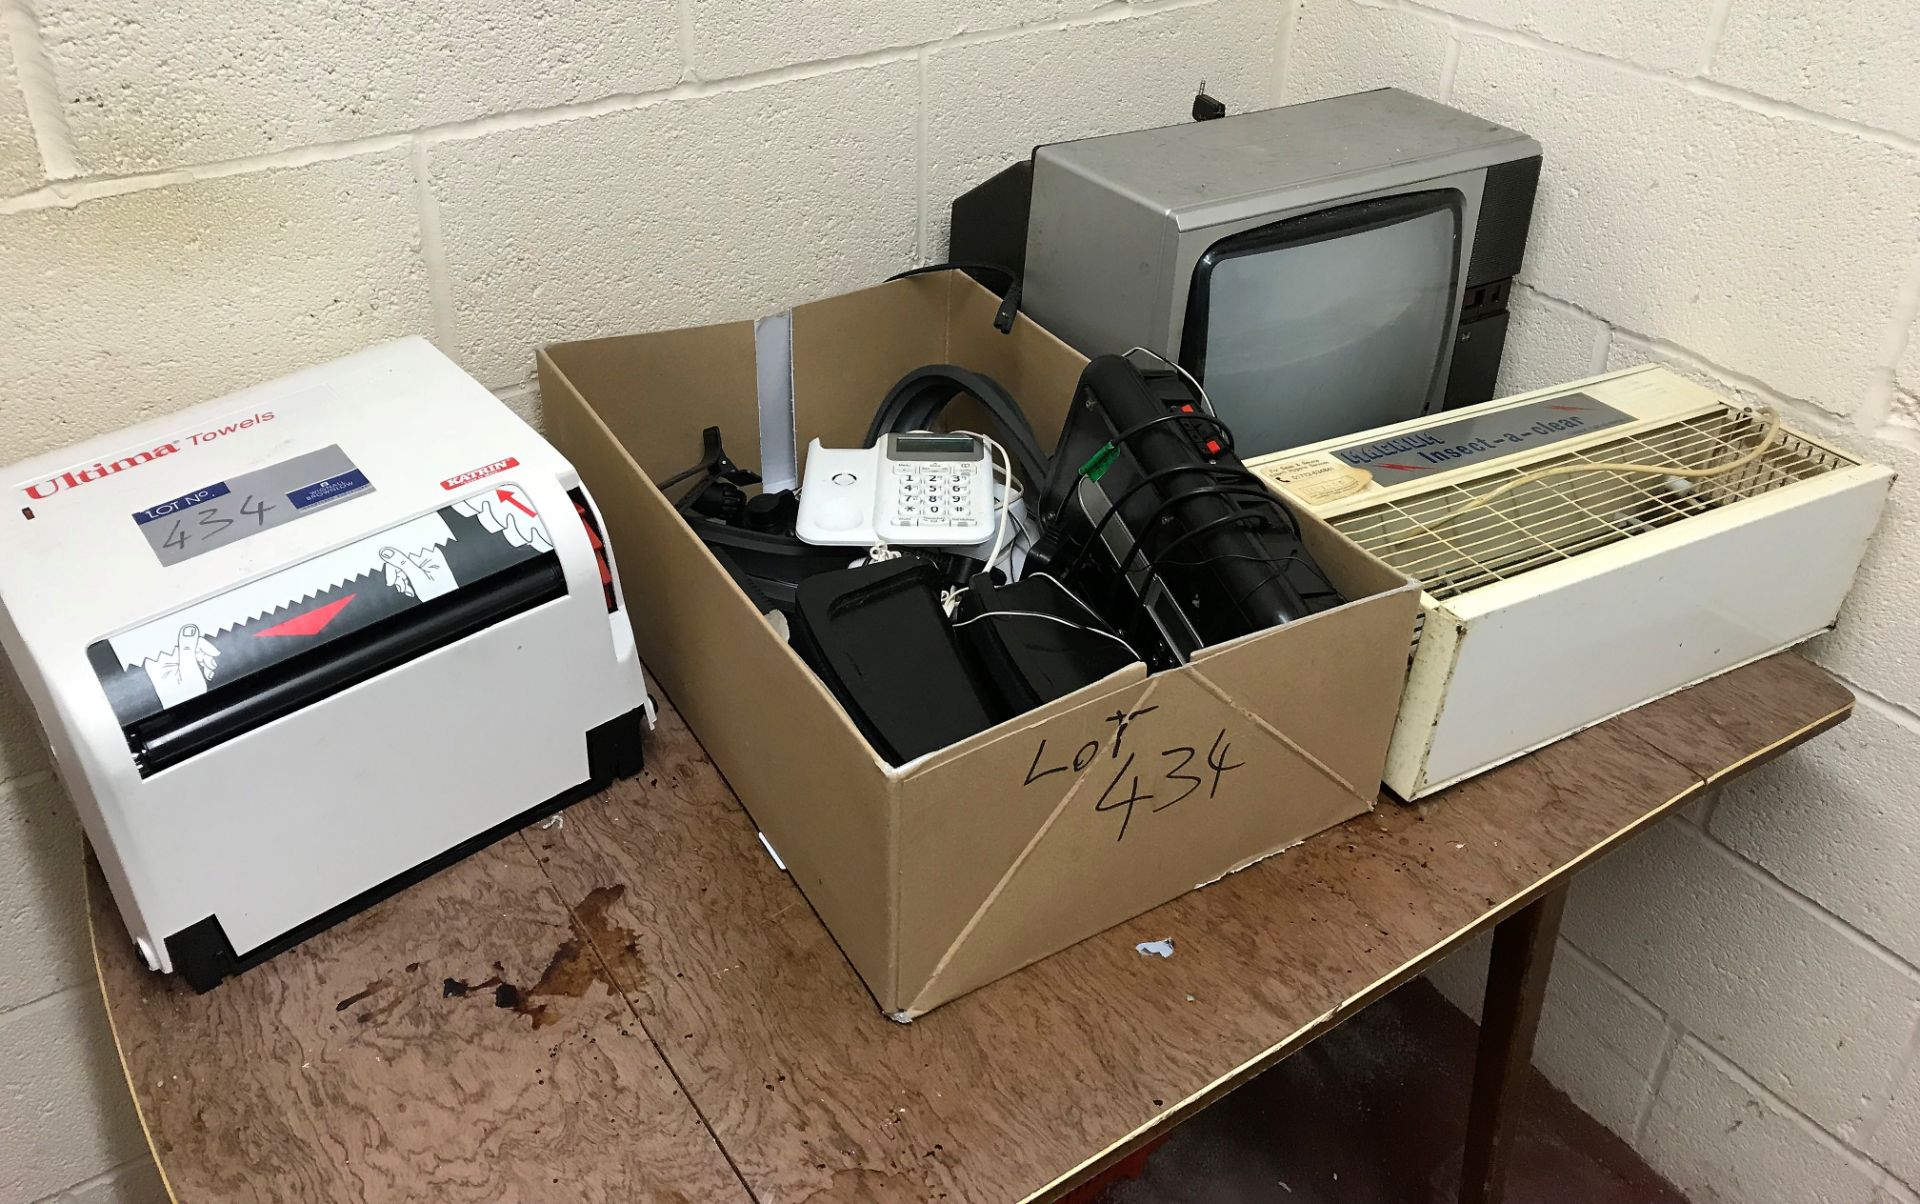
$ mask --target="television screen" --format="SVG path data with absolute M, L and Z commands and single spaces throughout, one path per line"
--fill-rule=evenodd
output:
M 1203 383 L 1219 417 L 1233 430 L 1241 457 L 1267 453 L 1418 416 L 1433 396 L 1452 325 L 1460 223 L 1458 194 L 1432 191 L 1352 204 L 1246 231 L 1214 245 L 1196 266 L 1182 357 Z

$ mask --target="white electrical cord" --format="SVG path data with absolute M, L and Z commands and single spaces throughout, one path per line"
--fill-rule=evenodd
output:
M 1008 610 L 985 611 L 968 619 L 956 621 L 952 625 L 956 628 L 990 618 L 1020 617 L 1044 620 L 1100 636 L 1119 644 L 1136 660 L 1142 659 L 1127 641 L 1113 633 L 1077 623 L 1063 617 L 1039 612 Z
M 1751 464 L 1767 453 L 1782 433 L 1781 416 L 1771 407 L 1763 406 L 1747 411 L 1766 423 L 1763 435 L 1753 447 L 1738 457 L 1720 464 L 1698 468 L 1628 462 L 1577 462 L 1540 469 L 1519 476 L 1473 498 L 1442 517 L 1451 518 L 1490 505 L 1495 499 L 1524 486 L 1553 476 L 1605 472 L 1654 475 L 1690 481 L 1708 479 L 1728 474 Z
M 1104 622 L 1099 614 L 1059 579 L 1051 574 L 1037 570 L 1029 575 L 1050 582 L 1090 616 L 1097 621 Z
M 1002 548 L 1007 546 L 1007 537 L 1009 532 L 1012 504 L 1020 487 L 1016 485 L 1009 454 L 992 438 L 979 432 L 964 430 L 959 430 L 952 433 L 970 435 L 982 440 L 991 451 L 999 454 L 1003 468 L 1005 491 L 998 501 L 999 513 L 994 539 L 986 563 L 990 570 L 999 563 Z M 1021 491 L 1017 496 L 1025 496 Z
M 1145 661 L 1127 640 L 1114 633 L 1103 629 L 1076 623 L 1065 618 L 1040 612 L 1002 610 L 988 611 L 955 623 L 956 628 L 982 619 L 1002 615 L 1045 619 L 1107 638 L 1120 644 L 1136 660 Z M 1037 570 L 1027 575 L 1050 582 L 1096 622 L 1104 624 L 1105 620 L 1070 588 L 1052 574 Z M 965 591 L 955 591 L 955 602 L 957 606 L 957 593 Z M 949 617 L 954 613 L 949 609 Z
M 979 432 L 967 430 L 957 430 L 950 433 L 969 435 L 980 439 L 993 452 L 999 452 L 1003 468 L 1004 490 L 997 500 L 999 511 L 994 538 L 986 562 L 988 572 L 997 567 L 1002 555 L 1002 548 L 1009 557 L 1014 549 L 1007 537 L 1012 513 L 1013 502 L 1024 496 L 1024 492 L 1016 482 L 1012 472 L 1010 457 L 1003 447 L 989 436 Z M 940 605 L 950 619 L 957 613 L 960 598 L 969 590 L 964 586 L 946 588 L 940 595 Z

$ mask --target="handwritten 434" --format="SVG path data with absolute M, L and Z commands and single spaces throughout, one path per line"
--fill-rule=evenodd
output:
M 1068 759 L 1058 752 L 1049 757 L 1047 740 L 1042 738 L 1025 777 L 1026 787 L 1056 773 L 1086 773 L 1106 752 L 1105 760 L 1116 767 L 1109 776 L 1105 765 L 1094 771 L 1106 785 L 1093 805 L 1096 812 L 1120 812 L 1116 842 L 1125 839 L 1136 807 L 1146 805 L 1153 814 L 1171 808 L 1205 787 L 1208 799 L 1216 796 L 1225 775 L 1244 766 L 1244 761 L 1230 761 L 1231 745 L 1224 727 L 1215 730 L 1202 761 L 1199 743 L 1178 743 L 1142 757 L 1140 751 L 1124 749 L 1129 728 L 1142 718 L 1160 708 L 1154 706 L 1132 711 L 1118 711 L 1105 721 L 1113 727 L 1111 744 L 1105 738 L 1088 740 Z

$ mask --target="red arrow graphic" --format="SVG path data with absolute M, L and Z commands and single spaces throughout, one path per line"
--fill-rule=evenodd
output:
M 256 638 L 290 636 L 309 636 L 319 634 L 358 594 L 350 594 L 345 597 L 309 612 L 290 618 L 271 628 L 254 633 Z
M 537 517 L 534 511 L 519 500 L 517 496 L 508 489 L 501 488 L 496 491 L 498 500 L 511 504 L 529 517 Z

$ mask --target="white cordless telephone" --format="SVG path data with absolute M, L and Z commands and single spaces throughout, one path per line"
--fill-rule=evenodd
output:
M 992 537 L 996 519 L 992 456 L 986 442 L 975 434 L 914 432 L 887 435 L 879 445 L 864 449 L 824 448 L 816 438 L 808 446 L 796 533 L 808 543 L 832 546 L 862 546 L 880 543 L 908 546 L 972 545 Z

